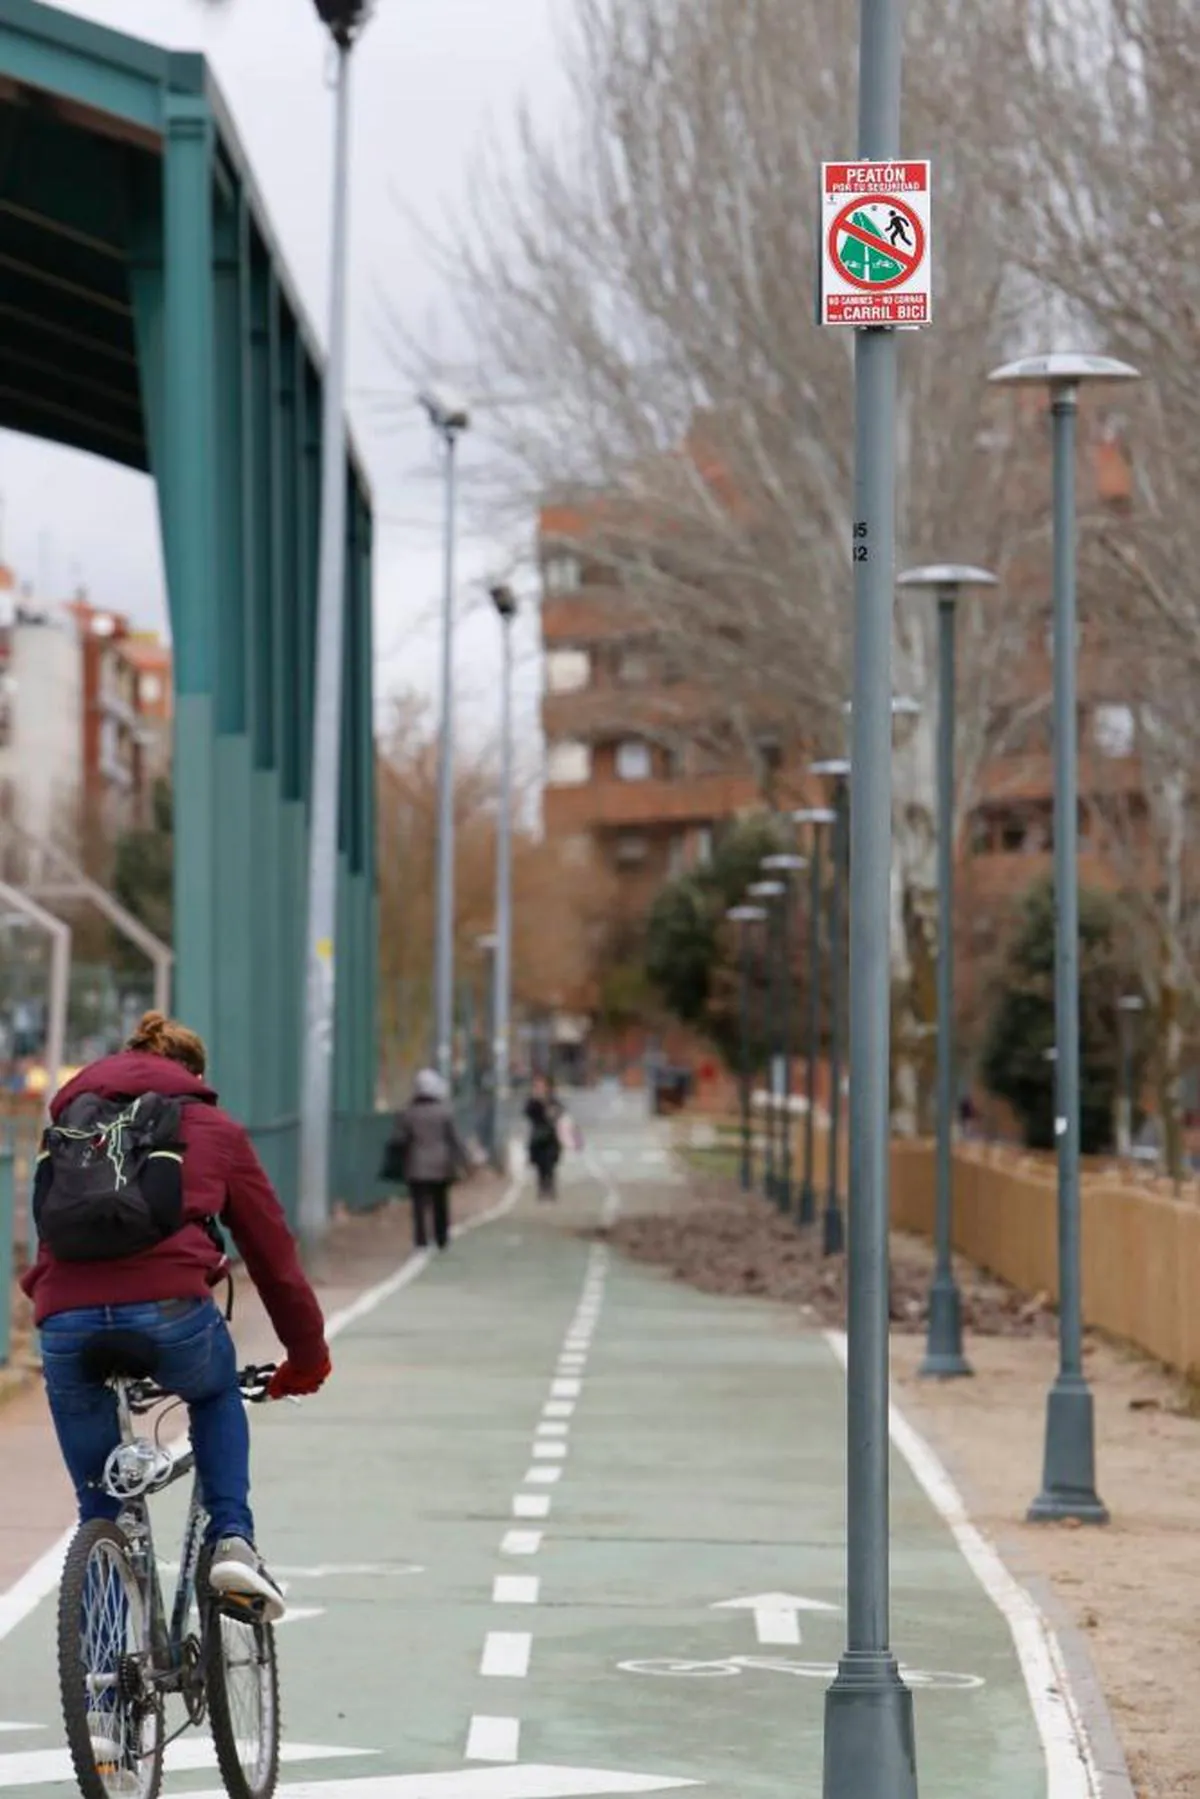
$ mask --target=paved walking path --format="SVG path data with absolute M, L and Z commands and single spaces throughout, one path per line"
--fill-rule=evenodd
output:
M 528 1799 L 664 1791 L 691 1783 L 714 1799 L 818 1796 L 824 1690 L 842 1644 L 844 1378 L 830 1345 L 777 1307 L 707 1298 L 628 1265 L 579 1233 L 659 1179 L 679 1178 L 650 1127 L 611 1107 L 552 1207 L 524 1199 L 348 1325 L 337 1342 L 337 1378 L 316 1403 L 254 1413 L 259 1536 L 295 1607 L 280 1636 L 289 1760 L 282 1779 L 299 1799 Z M 902 1662 L 915 1671 L 921 1794 L 931 1799 L 1047 1799 L 1045 1760 L 1008 1629 L 904 1463 L 894 1473 L 895 1636 Z M 54 1681 L 52 1600 L 24 1615 L 0 1598 L 0 1788 L 32 1795 L 65 1778 Z M 218 1783 L 203 1738 L 184 1738 L 167 1790 L 210 1793 Z M 158 1506 L 160 1553 L 172 1553 L 183 1502 L 168 1494 Z

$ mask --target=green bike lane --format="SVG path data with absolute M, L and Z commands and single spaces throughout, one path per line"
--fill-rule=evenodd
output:
M 255 1500 L 262 1546 L 287 1583 L 292 1616 L 279 1632 L 287 1761 L 281 1780 L 297 1799 L 534 1799 L 697 1787 L 722 1799 L 819 1793 L 824 1688 L 842 1643 L 844 1378 L 829 1345 L 778 1308 L 707 1298 L 628 1265 L 577 1234 L 616 1199 L 599 1151 L 568 1180 L 561 1207 L 521 1206 L 469 1236 L 350 1325 L 337 1340 L 335 1379 L 315 1403 L 254 1412 Z M 921 1789 L 926 1799 L 1044 1799 L 1046 1765 L 1008 1629 L 904 1463 L 894 1469 L 895 1640 L 904 1665 L 940 1679 L 916 1690 Z M 50 1600 L 0 1638 L 0 1789 L 35 1794 L 62 1782 Z M 191 1733 L 175 1756 L 168 1790 L 209 1793 L 217 1782 L 203 1739 Z M 160 1554 L 177 1541 L 183 1498 L 171 1493 L 156 1505 Z M 652 1181 L 631 1129 L 613 1160 Z

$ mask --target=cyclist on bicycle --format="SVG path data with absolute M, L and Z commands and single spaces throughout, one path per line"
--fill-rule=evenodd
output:
M 147 1012 L 125 1050 L 87 1066 L 55 1095 L 33 1191 L 40 1250 L 22 1285 L 35 1304 L 49 1405 L 82 1518 L 116 1518 L 120 1505 L 102 1490 L 103 1467 L 119 1440 L 115 1394 L 90 1372 L 89 1348 L 115 1333 L 153 1357 L 153 1378 L 188 1404 L 196 1464 L 209 1518 L 210 1582 L 217 1592 L 261 1601 L 264 1617 L 277 1620 L 285 1610 L 282 1594 L 257 1553 L 249 1501 L 249 1429 L 240 1393 L 234 1342 L 210 1291 L 228 1270 L 216 1219 L 226 1224 L 288 1355 L 270 1382 L 271 1398 L 314 1394 L 332 1372 L 322 1312 L 303 1271 L 281 1207 L 244 1128 L 217 1106 L 217 1094 L 204 1082 L 206 1051 L 200 1036 L 157 1012 Z

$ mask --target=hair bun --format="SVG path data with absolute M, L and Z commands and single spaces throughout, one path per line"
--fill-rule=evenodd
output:
M 153 1049 L 163 1042 L 167 1035 L 168 1020 L 162 1012 L 155 1010 L 148 1010 L 142 1017 L 133 1036 L 140 1048 Z

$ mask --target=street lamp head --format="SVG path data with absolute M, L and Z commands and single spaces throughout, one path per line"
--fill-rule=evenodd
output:
M 480 951 L 487 953 L 495 950 L 499 939 L 494 931 L 476 936 L 476 946 Z
M 823 759 L 810 765 L 810 773 L 820 778 L 842 779 L 849 778 L 851 771 L 851 764 L 849 760 L 844 758 Z
M 445 388 L 421 390 L 417 399 L 425 410 L 435 430 L 448 439 L 452 439 L 470 426 L 469 408 L 461 396 Z
M 740 905 L 728 909 L 726 915 L 730 921 L 739 924 L 748 924 L 761 921 L 767 916 L 764 909 L 758 906 Z
M 801 871 L 808 866 L 807 858 L 797 854 L 784 853 L 765 856 L 760 864 L 764 871 L 777 872 L 788 874 Z
M 1140 379 L 1140 372 L 1130 364 L 1110 357 L 1074 352 L 1052 352 L 1045 354 L 1021 358 L 997 368 L 988 377 L 989 383 L 1011 385 L 1034 384 L 1071 387 L 1089 383 Z
M 374 0 L 315 0 L 317 14 L 341 49 L 348 49 L 366 22 Z
M 1119 1011 L 1131 1013 L 1139 1013 L 1145 1009 L 1145 1000 L 1140 994 L 1128 994 L 1120 997 L 1117 1002 Z
M 973 565 L 941 564 L 916 567 L 902 572 L 897 578 L 897 586 L 911 589 L 940 591 L 951 590 L 956 594 L 960 589 L 968 587 L 995 587 L 999 579 L 991 572 Z
M 836 814 L 831 808 L 804 808 L 793 811 L 792 816 L 794 822 L 803 824 L 807 823 L 815 826 L 830 825 L 836 822 Z
M 517 599 L 511 587 L 506 584 L 500 583 L 489 587 L 489 593 L 496 610 L 502 620 L 507 623 L 515 617 L 518 607 Z
M 785 885 L 781 882 L 775 881 L 759 881 L 749 885 L 746 891 L 753 900 L 773 899 L 783 896 L 786 891 Z

